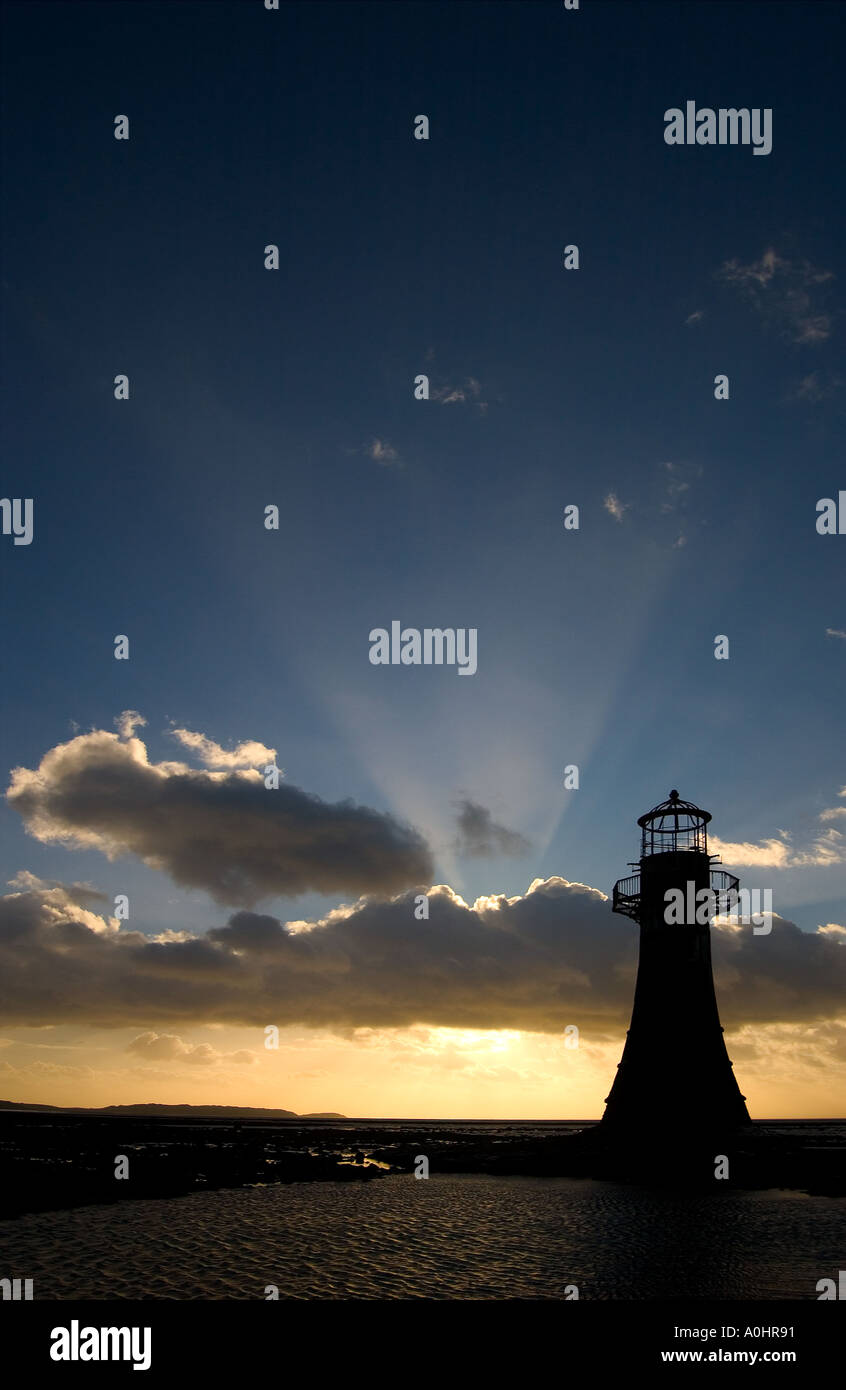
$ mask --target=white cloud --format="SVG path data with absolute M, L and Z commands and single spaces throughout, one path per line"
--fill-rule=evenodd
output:
M 399 452 L 386 441 L 375 437 L 370 444 L 365 447 L 365 451 L 372 460 L 386 466 L 399 460 Z
M 481 413 L 485 413 L 488 407 L 488 402 L 481 399 L 482 388 L 478 380 L 469 376 L 461 385 L 445 385 L 433 388 L 431 392 L 431 399 L 443 404 L 475 404 Z
M 220 745 L 205 735 L 182 728 L 173 728 L 170 734 L 209 768 L 257 768 L 263 771 L 264 766 L 271 763 L 275 764 L 276 750 L 254 740 L 247 740 L 240 743 L 231 751 L 224 750 Z
M 825 809 L 820 814 L 821 821 L 831 821 L 846 816 L 846 804 Z M 846 798 L 846 786 L 837 794 L 841 798 Z
M 129 739 L 133 737 L 136 727 L 144 727 L 148 721 L 137 711 L 133 710 L 125 710 L 114 720 L 122 739 Z
M 612 491 L 607 494 L 603 502 L 604 507 L 618 522 L 622 522 L 625 512 L 629 509 L 631 504 L 625 504 L 620 501 L 616 494 Z
M 709 843 L 714 853 L 719 854 L 728 866 L 764 867 L 781 869 L 812 866 L 821 867 L 831 866 L 846 862 L 846 843 L 842 834 L 833 829 L 819 833 L 806 849 L 799 850 L 792 848 L 791 837 L 783 831 L 782 838 L 769 838 L 757 844 L 746 842 L 728 842 L 715 837 L 709 837 Z M 829 818 L 823 812 L 822 819 Z

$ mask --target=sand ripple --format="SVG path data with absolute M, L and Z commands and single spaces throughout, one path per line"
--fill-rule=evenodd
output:
M 562 1299 L 567 1284 L 577 1284 L 583 1299 L 690 1297 L 774 1299 L 816 1297 L 815 1281 L 842 1266 L 845 1203 L 796 1193 L 740 1192 L 688 1197 L 584 1180 L 449 1175 L 420 1181 L 400 1175 L 365 1184 L 316 1183 L 217 1191 L 176 1198 L 40 1213 L 0 1224 L 0 1266 L 21 1277 L 33 1277 L 35 1299 L 263 1299 L 266 1285 L 278 1285 L 280 1299 Z

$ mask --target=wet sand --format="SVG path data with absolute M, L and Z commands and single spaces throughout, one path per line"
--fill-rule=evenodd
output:
M 221 1300 L 312 1299 L 567 1300 L 576 1286 L 580 1300 L 655 1299 L 817 1299 L 816 1282 L 842 1266 L 844 1205 L 836 1199 L 781 1192 L 715 1191 L 691 1195 L 587 1179 L 437 1174 L 427 1181 L 396 1175 L 371 1183 L 295 1183 L 33 1214 L 0 1223 L 0 1256 L 5 1266 L 34 1279 L 34 1300 Z

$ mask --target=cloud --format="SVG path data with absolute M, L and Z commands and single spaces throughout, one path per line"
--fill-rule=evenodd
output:
M 129 739 L 134 735 L 136 727 L 146 727 L 147 720 L 136 710 L 125 710 L 114 721 L 122 739 Z M 74 721 L 70 721 L 75 725 L 75 732 L 79 732 L 79 726 L 76 726 Z
M 701 321 L 704 316 L 704 311 L 698 310 L 691 313 L 685 320 L 685 326 L 691 326 Z
M 717 278 L 738 290 L 765 321 L 773 323 L 782 333 L 796 343 L 813 344 L 827 340 L 832 331 L 831 315 L 822 311 L 819 302 L 820 288 L 834 278 L 833 272 L 818 269 L 805 260 L 792 260 L 778 255 L 774 248 L 767 248 L 758 262 L 742 265 L 737 258 L 724 262 L 717 274 Z
M 846 630 L 842 630 L 829 628 L 826 628 L 826 635 L 832 637 L 846 640 Z
M 803 377 L 788 395 L 788 400 L 803 400 L 813 404 L 832 397 L 838 392 L 840 385 L 840 377 L 835 373 L 825 373 L 818 371 L 814 371 Z
M 663 499 L 660 509 L 665 514 L 676 510 L 688 500 L 685 495 L 690 491 L 692 485 L 702 477 L 703 470 L 701 466 L 684 463 L 664 462 L 661 466 L 663 470 L 661 477 L 663 486 Z
M 148 1031 L 137 1036 L 127 1044 L 127 1051 L 155 1061 L 180 1061 L 202 1065 L 211 1065 L 227 1061 L 245 1065 L 255 1063 L 258 1055 L 244 1048 L 228 1053 L 219 1051 L 207 1043 L 191 1044 L 184 1042 L 179 1036 Z
M 398 461 L 400 457 L 398 451 L 391 446 L 388 442 L 375 437 L 370 444 L 365 447 L 365 451 L 370 458 L 383 465 L 387 466 Z
M 659 466 L 656 488 L 658 513 L 660 517 L 670 519 L 675 537 L 670 543 L 672 549 L 681 550 L 688 542 L 688 516 L 692 490 L 703 476 L 703 466 L 684 461 L 680 462 L 666 461 Z
M 494 822 L 489 809 L 464 797 L 457 802 L 458 809 L 457 820 L 458 834 L 454 847 L 458 853 L 473 858 L 486 858 L 500 856 L 522 856 L 530 850 L 530 843 L 520 834 Z
M 113 917 L 105 918 L 87 907 L 90 902 L 108 902 L 108 896 L 86 884 L 64 884 L 53 880 L 45 881 L 27 871 L 21 870 L 8 883 L 17 891 L 0 899 L 4 903 L 20 900 L 37 900 L 40 904 L 46 921 L 58 923 L 70 918 L 97 934 L 108 934 L 118 931 L 119 920 Z
M 267 789 L 260 773 L 253 770 L 206 771 L 175 762 L 151 763 L 142 740 L 96 730 L 48 750 L 37 769 L 15 768 L 5 797 L 21 816 L 29 833 L 42 842 L 101 851 L 111 859 L 132 854 L 185 887 L 203 889 L 220 903 L 249 906 L 268 896 L 317 892 L 390 893 L 432 879 L 432 858 L 425 840 L 411 827 L 386 814 L 346 801 L 332 804 L 289 784 Z
M 777 836 L 766 839 L 756 844 L 748 842 L 728 842 L 709 835 L 709 844 L 715 854 L 719 854 L 727 864 L 737 867 L 748 866 L 784 869 L 799 867 L 831 867 L 846 862 L 846 837 L 834 827 L 818 832 L 804 848 L 798 849 L 793 847 L 791 834 L 780 830 Z M 825 822 L 833 821 L 846 816 L 846 804 L 825 809 L 819 813 L 819 820 Z M 837 794 L 842 798 L 846 797 L 846 786 Z
M 8 882 L 9 886 L 17 890 L 55 890 L 53 897 L 60 903 L 70 902 L 82 907 L 87 907 L 100 903 L 110 902 L 109 896 L 89 883 L 74 882 L 69 884 L 55 880 L 44 880 L 26 870 L 20 870 Z
M 444 404 L 464 404 L 471 403 L 476 405 L 481 413 L 486 413 L 488 406 L 488 402 L 481 399 L 482 388 L 477 379 L 468 376 L 462 385 L 451 386 L 447 385 L 433 388 L 431 392 L 431 399 Z
M 7 1074 L 12 1073 L 19 1077 L 30 1077 L 35 1079 L 56 1081 L 73 1080 L 90 1080 L 95 1074 L 92 1068 L 85 1066 L 66 1065 L 42 1061 L 35 1061 L 16 1068 L 7 1062 L 0 1063 L 0 1069 Z
M 614 492 L 609 492 L 604 499 L 603 504 L 605 508 L 618 522 L 622 522 L 625 511 L 628 510 L 631 504 L 623 504 Z
M 240 743 L 231 751 L 224 750 L 220 745 L 204 735 L 181 728 L 173 728 L 170 734 L 209 768 L 263 768 L 269 764 L 275 764 L 276 750 L 256 741 L 248 740 Z
M 823 821 L 831 821 L 846 816 L 846 805 L 827 808 L 820 813 L 820 819 Z M 846 797 L 846 787 L 843 787 L 837 795 L 841 798 Z
M 727 864 L 736 867 L 747 866 L 777 868 L 788 868 L 814 866 L 821 867 L 833 866 L 846 861 L 846 843 L 842 834 L 836 830 L 832 829 L 819 833 L 807 848 L 800 850 L 793 849 L 788 834 L 782 833 L 782 838 L 769 838 L 757 844 L 748 842 L 734 843 L 709 836 L 709 845 L 714 853 L 720 855 Z M 821 819 L 832 819 L 831 815 L 822 812 Z
M 628 920 L 612 913 L 606 895 L 582 884 L 555 878 L 534 881 L 524 896 L 482 896 L 471 907 L 445 885 L 429 889 L 429 920 L 416 920 L 413 892 L 382 900 L 364 899 L 292 933 L 276 917 L 241 911 L 202 938 L 154 943 L 136 931 L 95 929 L 70 902 L 60 914 L 42 889 L 0 897 L 0 1021 L 10 1025 L 79 1024 L 147 1029 L 132 1051 L 148 1056 L 173 1023 L 306 1025 L 346 1035 L 359 1028 L 437 1027 L 558 1032 L 571 1022 L 595 1040 L 618 1037 L 630 1015 L 637 955 L 637 932 Z M 846 993 L 846 951 L 838 932 L 803 933 L 792 923 L 774 915 L 771 935 L 755 936 L 750 926 L 717 925 L 711 933 L 721 1015 L 727 1027 L 751 1023 L 806 1023 L 843 1016 Z M 160 1047 L 180 1060 L 177 1044 L 167 1039 Z
M 742 1074 L 747 1090 L 751 1083 L 759 1082 L 765 1085 L 777 1078 L 780 1085 L 795 1087 L 799 1099 L 802 1088 L 819 1083 L 821 1071 L 831 1086 L 836 1086 L 846 1060 L 846 1021 L 831 1020 L 810 1025 L 791 1023 L 749 1027 L 742 1029 L 727 1040 L 733 1060 L 742 1066 Z
M 721 856 L 725 862 L 737 867 L 788 867 L 788 846 L 785 840 L 774 838 L 767 839 L 757 844 L 749 842 L 726 842 L 715 836 L 709 836 L 709 847 L 713 853 Z

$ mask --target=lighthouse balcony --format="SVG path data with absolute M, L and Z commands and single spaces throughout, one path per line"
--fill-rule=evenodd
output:
M 640 873 L 618 880 L 613 887 L 612 911 L 629 916 L 635 921 L 639 920 L 640 904 Z
M 710 879 L 712 892 L 716 894 L 718 910 L 731 906 L 724 901 L 727 894 L 737 894 L 739 883 L 738 877 L 724 870 L 718 870 L 711 868 Z
M 613 889 L 612 910 L 616 913 L 628 916 L 636 921 L 640 921 L 641 891 L 640 873 L 616 881 Z M 711 891 L 716 895 L 716 905 L 718 911 L 726 906 L 725 895 L 737 892 L 739 879 L 734 875 L 724 870 L 712 868 L 710 872 Z

